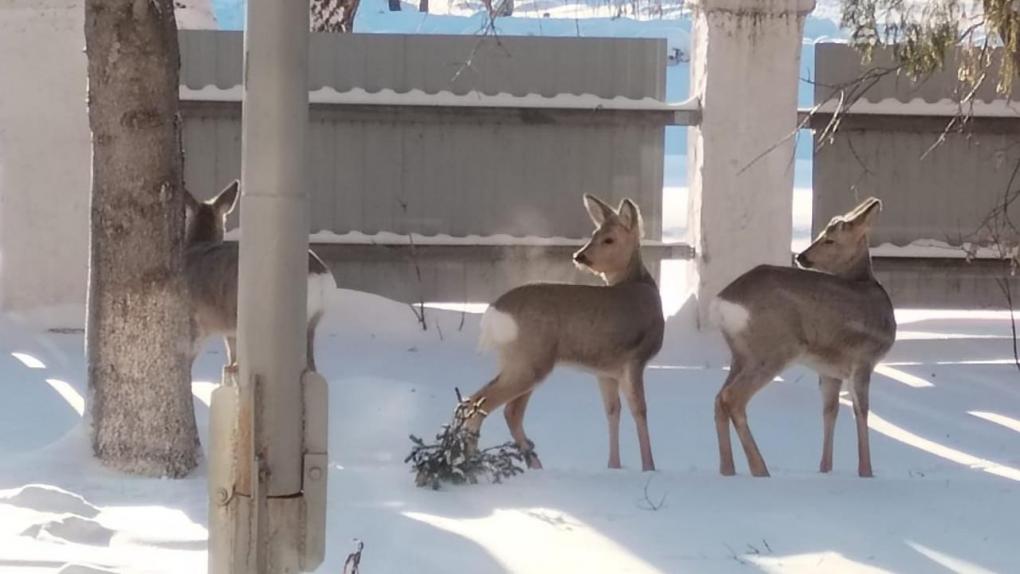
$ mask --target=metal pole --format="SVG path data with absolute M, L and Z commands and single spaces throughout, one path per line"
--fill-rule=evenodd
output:
M 211 574 L 263 574 L 314 570 L 323 561 L 325 546 L 327 387 L 321 376 L 306 371 L 308 207 L 305 189 L 305 142 L 308 120 L 309 0 L 248 0 L 244 41 L 244 93 L 242 123 L 242 169 L 241 230 L 238 299 L 238 373 L 224 369 L 224 384 L 213 393 L 209 432 L 214 449 L 209 468 L 210 510 L 209 570 Z
M 238 338 L 241 386 L 251 384 L 257 376 L 261 384 L 259 410 L 261 428 L 254 429 L 256 456 L 267 470 L 263 491 L 269 498 L 299 494 L 302 484 L 302 396 L 299 382 L 306 366 L 305 345 L 307 281 L 308 209 L 305 187 L 305 137 L 308 121 L 308 86 L 309 0 L 248 0 L 244 42 L 244 95 L 242 121 L 242 179 Z

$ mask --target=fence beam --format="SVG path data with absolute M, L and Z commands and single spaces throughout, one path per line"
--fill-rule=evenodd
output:
M 815 0 L 694 0 L 693 51 L 691 62 L 692 95 L 701 99 L 701 124 L 690 129 L 688 161 L 690 190 L 688 233 L 696 253 L 691 275 L 699 304 L 699 324 L 705 325 L 709 301 L 730 281 L 757 264 L 789 265 L 791 261 L 792 206 L 794 137 L 797 126 L 797 93 L 804 18 L 814 9 Z

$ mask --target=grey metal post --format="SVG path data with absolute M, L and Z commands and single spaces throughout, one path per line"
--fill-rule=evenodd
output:
M 240 373 L 224 368 L 223 384 L 213 393 L 210 417 L 211 459 L 209 469 L 210 514 L 209 569 L 212 574 L 264 574 L 315 570 L 325 556 L 325 516 L 327 485 L 328 389 L 323 377 L 306 369 L 308 202 L 305 190 L 305 141 L 308 119 L 309 0 L 249 0 L 244 45 L 244 93 L 242 127 L 242 183 L 238 323 L 238 359 Z
M 242 122 L 242 183 L 238 318 L 239 375 L 225 370 L 223 386 L 214 392 L 210 427 L 211 441 L 215 448 L 210 465 L 210 573 L 215 574 L 266 574 L 309 570 L 321 563 L 324 490 L 310 485 L 314 508 L 310 515 L 302 492 L 306 464 L 313 483 L 324 486 L 325 433 L 324 420 L 311 420 L 311 426 L 323 432 L 306 439 L 306 387 L 324 396 L 324 382 L 306 372 L 305 342 L 307 285 L 308 205 L 305 189 L 305 137 L 308 120 L 308 62 L 309 0 L 249 0 L 244 41 L 244 94 Z M 305 453 L 307 442 L 314 442 L 314 452 Z
M 308 209 L 305 185 L 305 137 L 308 121 L 308 62 L 309 0 L 248 0 L 244 39 L 245 49 L 244 99 L 242 121 L 242 182 L 238 336 L 241 385 L 251 384 L 257 376 L 260 382 L 258 411 L 261 428 L 254 429 L 256 456 L 269 471 L 262 488 L 269 498 L 299 494 L 302 483 L 302 395 L 299 383 L 306 365 L 305 344 L 307 281 Z

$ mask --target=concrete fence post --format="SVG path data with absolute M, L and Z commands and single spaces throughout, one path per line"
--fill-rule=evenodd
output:
M 691 93 L 700 99 L 702 110 L 701 124 L 690 129 L 688 157 L 689 193 L 688 236 L 697 253 L 691 269 L 699 311 L 699 324 L 705 326 L 709 302 L 723 287 L 743 272 L 759 264 L 789 265 L 791 260 L 794 133 L 797 127 L 797 98 L 803 23 L 816 4 L 814 0 L 693 0 L 694 15 L 691 68 Z

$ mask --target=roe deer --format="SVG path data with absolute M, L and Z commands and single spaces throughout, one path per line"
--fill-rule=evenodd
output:
M 869 232 L 882 203 L 871 197 L 845 215 L 834 217 L 809 247 L 795 258 L 803 269 L 761 265 L 744 274 L 723 289 L 713 303 L 712 312 L 732 353 L 731 370 L 715 401 L 715 417 L 722 475 L 735 474 L 729 425 L 732 421 L 747 457 L 752 476 L 768 476 L 768 470 L 749 429 L 745 408 L 753 396 L 793 361 L 801 363 L 818 372 L 823 411 L 823 440 L 820 472 L 832 470 L 833 431 L 838 410 L 838 397 L 843 380 L 847 382 L 853 403 L 858 441 L 858 475 L 872 477 L 867 421 L 870 378 L 876 364 L 885 356 L 896 338 L 896 324 L 893 307 L 887 293 L 873 275 L 869 249 Z
M 620 393 L 621 389 L 636 422 L 643 470 L 654 470 L 647 422 L 643 380 L 644 367 L 662 346 L 664 323 L 659 292 L 655 280 L 645 268 L 640 253 L 642 227 L 639 209 L 630 199 L 623 199 L 617 211 L 592 195 L 584 195 L 584 205 L 597 228 L 589 242 L 572 256 L 578 266 L 602 277 L 607 286 L 540 283 L 524 285 L 508 291 L 491 305 L 482 318 L 480 347 L 498 351 L 501 373 L 468 399 L 473 402 L 483 399 L 482 409 L 491 412 L 505 403 L 504 416 L 514 440 L 527 454 L 530 468 L 542 468 L 522 425 L 529 398 L 535 388 L 559 362 L 573 364 L 597 375 L 609 425 L 609 468 L 620 468 L 619 441 Z M 478 433 L 485 415 L 478 415 L 467 422 L 467 429 Z
M 216 333 L 225 338 L 228 367 L 236 368 L 236 330 L 237 322 L 239 247 L 236 242 L 224 242 L 224 235 L 227 215 L 234 209 L 238 199 L 239 182 L 235 180 L 213 199 L 201 202 L 185 191 L 186 221 L 185 243 L 186 249 L 185 273 L 192 312 L 192 333 L 191 337 L 192 359 L 196 356 L 204 339 Z M 329 290 L 336 288 L 335 280 L 326 266 L 313 252 L 308 251 L 308 293 L 307 360 L 309 369 L 315 371 L 314 348 L 315 330 L 324 312 L 325 298 Z

